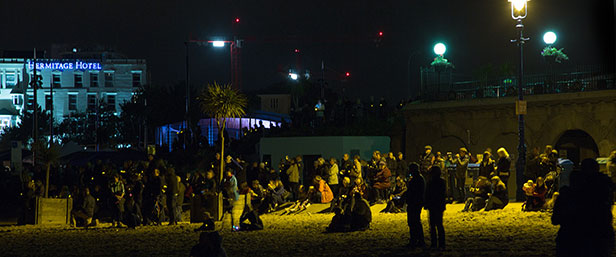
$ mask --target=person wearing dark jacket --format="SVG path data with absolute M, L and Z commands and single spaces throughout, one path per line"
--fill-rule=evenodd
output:
M 497 209 L 503 209 L 507 205 L 509 200 L 506 186 L 497 175 L 491 178 L 493 190 L 492 191 L 493 193 L 488 194 L 489 197 L 486 204 L 485 211 Z
M 165 176 L 166 186 L 165 190 L 166 196 L 166 202 L 169 220 L 169 225 L 177 225 L 176 215 L 175 209 L 176 205 L 176 199 L 178 196 L 178 184 L 179 182 L 173 168 L 168 168 Z
M 429 211 L 429 222 L 431 241 L 431 248 L 436 249 L 437 247 L 443 251 L 445 248 L 445 233 L 443 225 L 443 213 L 445 209 L 446 186 L 444 181 L 441 177 L 441 169 L 437 166 L 432 166 L 429 172 L 430 178 L 426 186 L 425 200 L 425 204 L 424 208 Z
M 573 172 L 570 177 L 570 184 L 561 189 L 555 203 L 551 220 L 553 225 L 560 225 L 556 240 L 556 256 L 610 256 L 614 248 L 615 237 L 614 233 L 612 207 L 614 185 L 608 176 L 599 172 L 599 164 L 593 159 L 584 159 L 581 164 L 581 171 Z
M 78 207 L 74 207 L 71 212 L 73 220 L 72 221 L 75 226 L 82 223 L 85 227 L 89 226 L 92 222 L 92 218 L 94 215 L 94 213 L 96 202 L 94 198 L 90 193 L 90 189 L 86 187 L 83 191 L 83 197 L 81 201 L 81 205 Z
M 419 171 L 419 165 L 416 163 L 411 163 L 409 166 L 411 177 L 407 184 L 407 191 L 405 196 L 407 205 L 407 220 L 410 234 L 410 238 L 408 246 L 413 248 L 416 247 L 425 247 L 424 235 L 420 217 L 421 211 L 424 203 L 425 181 Z
M 511 159 L 505 148 L 500 147 L 497 151 L 499 158 L 496 164 L 496 170 L 494 175 L 499 177 L 503 183 L 504 183 L 506 187 L 508 184 L 508 179 L 510 175 L 511 161 Z

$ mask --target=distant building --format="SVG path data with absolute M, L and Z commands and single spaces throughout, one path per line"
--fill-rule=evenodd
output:
M 290 113 L 291 103 L 291 95 L 287 94 L 261 94 L 257 96 L 261 99 L 261 111 L 269 112 L 274 113 L 284 114 L 288 115 Z
M 120 104 L 130 100 L 135 90 L 147 83 L 146 76 L 147 68 L 146 61 L 142 59 L 128 59 L 121 55 L 113 52 L 93 50 L 82 50 L 75 48 L 70 48 L 65 51 L 60 51 L 61 47 L 54 47 L 54 58 L 41 58 L 36 60 L 37 75 L 41 76 L 42 84 L 37 93 L 37 103 L 45 111 L 53 111 L 53 116 L 56 123 L 61 123 L 65 117 L 69 117 L 78 113 L 95 112 L 97 107 L 104 107 L 119 115 L 121 111 Z M 0 59 L 0 131 L 7 127 L 14 126 L 20 122 L 19 115 L 25 110 L 34 110 L 34 92 L 29 82 L 33 80 L 34 61 L 19 54 L 14 58 L 9 57 L 10 53 L 5 51 Z M 50 90 L 53 85 L 53 95 Z

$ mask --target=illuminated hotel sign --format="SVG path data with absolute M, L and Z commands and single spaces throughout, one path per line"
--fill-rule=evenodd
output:
M 101 63 L 97 62 L 85 62 L 77 60 L 73 62 L 48 61 L 37 61 L 36 65 L 36 69 L 39 70 L 49 69 L 58 70 L 101 70 L 102 68 Z M 33 62 L 28 59 L 28 67 L 30 70 L 34 69 Z

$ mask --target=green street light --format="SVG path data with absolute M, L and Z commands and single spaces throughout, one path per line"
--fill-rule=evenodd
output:
M 543 39 L 546 44 L 550 45 L 554 44 L 557 39 L 557 35 L 553 32 L 552 31 L 548 31 L 543 35 Z
M 445 51 L 446 53 L 446 48 L 445 44 L 441 43 L 436 43 L 433 49 L 435 54 L 439 55 L 440 56 L 444 55 Z

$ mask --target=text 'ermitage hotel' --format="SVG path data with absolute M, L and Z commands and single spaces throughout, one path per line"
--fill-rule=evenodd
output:
M 78 114 L 87 113 L 96 113 L 97 109 L 102 107 L 119 115 L 121 111 L 120 105 L 126 101 L 130 101 L 135 91 L 147 83 L 147 67 L 145 59 L 129 59 L 122 55 L 111 51 L 106 51 L 99 47 L 88 49 L 60 46 L 52 46 L 52 52 L 37 51 L 36 69 L 38 78 L 33 77 L 34 66 L 33 51 L 0 51 L 0 132 L 6 128 L 17 125 L 20 121 L 20 114 L 27 110 L 33 110 L 34 102 L 34 92 L 30 82 L 37 79 L 43 82 L 37 92 L 37 103 L 45 111 L 53 113 L 54 121 L 59 124 L 67 117 Z

